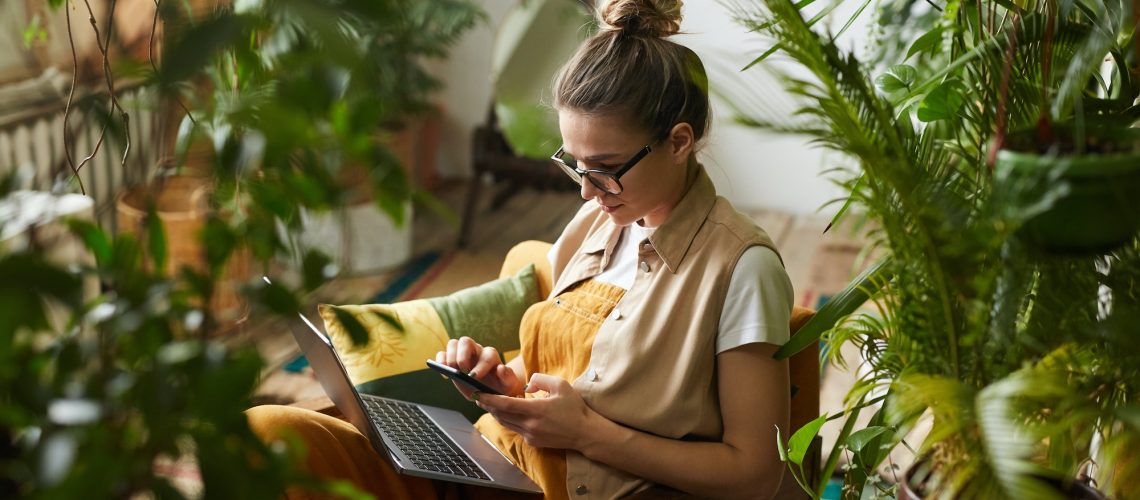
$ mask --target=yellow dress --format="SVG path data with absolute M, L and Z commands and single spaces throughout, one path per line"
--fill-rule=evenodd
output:
M 291 433 L 302 441 L 307 448 L 305 468 L 318 477 L 345 480 L 380 499 L 407 500 L 426 498 L 470 499 L 493 498 L 535 498 L 534 495 L 517 494 L 501 490 L 437 481 L 397 474 L 387 461 L 373 450 L 366 437 L 348 422 L 315 412 L 291 407 L 266 405 L 247 410 L 251 428 L 268 443 Z M 528 374 L 543 373 L 571 381 L 583 374 L 589 365 L 594 336 L 601 324 L 624 294 L 625 290 L 612 285 L 591 281 L 586 281 L 557 297 L 534 305 L 527 312 L 520 327 L 520 349 Z M 567 499 L 565 455 L 562 450 L 535 448 L 525 443 L 520 436 L 502 427 L 488 414 L 479 419 L 475 426 L 544 490 L 546 499 Z M 328 498 L 334 495 L 297 488 L 289 492 L 288 498 Z

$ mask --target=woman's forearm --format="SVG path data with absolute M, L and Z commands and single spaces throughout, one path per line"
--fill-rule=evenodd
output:
M 626 427 L 595 414 L 596 418 L 590 425 L 589 439 L 578 451 L 591 460 L 603 463 L 648 480 L 703 497 L 730 498 L 771 498 L 776 492 L 783 474 L 783 467 L 775 453 L 751 453 L 727 443 L 687 441 L 665 438 Z M 769 442 L 774 451 L 776 434 L 773 429 Z

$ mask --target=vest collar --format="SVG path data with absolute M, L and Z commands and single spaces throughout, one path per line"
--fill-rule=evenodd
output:
M 696 235 L 714 206 L 717 197 L 715 187 L 702 166 L 698 164 L 697 177 L 666 220 L 649 238 L 650 244 L 671 272 L 676 273 L 692 245 Z M 615 224 L 607 217 L 598 231 L 593 232 L 581 245 L 581 253 L 586 254 L 602 254 L 601 269 L 605 269 L 621 235 L 622 227 Z

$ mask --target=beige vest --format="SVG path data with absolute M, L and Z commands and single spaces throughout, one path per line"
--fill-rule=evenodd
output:
M 595 335 L 589 368 L 572 383 L 592 408 L 613 421 L 647 432 L 676 439 L 719 440 L 723 432 L 717 392 L 715 343 L 723 304 L 736 262 L 746 249 L 759 244 L 776 250 L 769 236 L 750 218 L 735 211 L 727 200 L 717 196 L 711 181 L 701 166 L 697 179 L 668 218 L 646 241 L 639 242 L 639 268 L 635 281 Z M 595 202 L 589 202 L 576 214 L 553 250 L 554 295 L 605 270 L 623 229 L 611 222 Z M 567 451 L 567 486 L 570 497 L 608 498 L 624 496 L 651 486 L 649 482 L 587 459 L 577 452 Z

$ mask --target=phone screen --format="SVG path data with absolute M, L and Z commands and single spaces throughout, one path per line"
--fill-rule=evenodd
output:
M 459 382 L 478 392 L 498 395 L 502 395 L 500 392 L 490 387 L 478 380 L 454 368 L 436 362 L 432 360 L 426 360 L 427 366 L 439 372 L 452 380 Z

